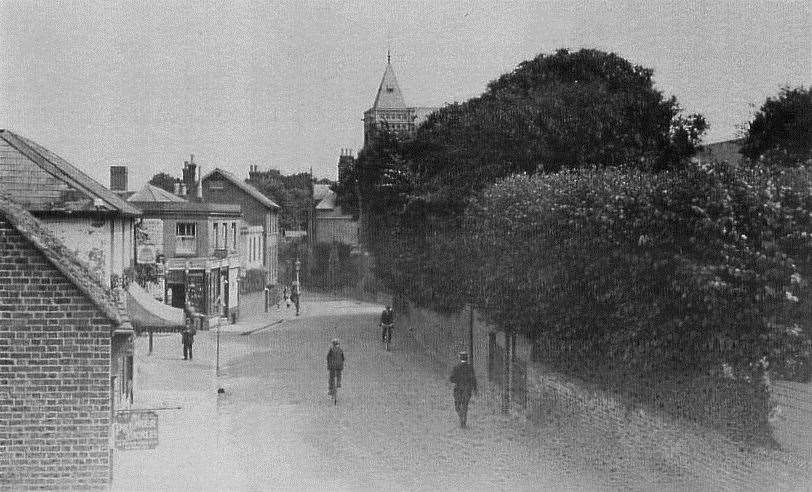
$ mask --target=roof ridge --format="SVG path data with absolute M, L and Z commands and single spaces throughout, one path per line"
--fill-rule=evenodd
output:
M 70 185 L 80 188 L 84 192 L 101 199 L 114 209 L 124 214 L 131 215 L 139 215 L 140 211 L 131 205 L 107 188 L 60 156 L 34 141 L 3 128 L 0 132 L 0 137 L 41 169 L 59 179 L 68 181 Z M 50 165 L 43 166 L 41 160 Z
M 211 177 L 213 174 L 218 173 L 224 177 L 230 182 L 243 190 L 264 205 L 270 208 L 280 209 L 281 207 L 251 184 L 240 180 L 230 172 L 220 168 L 215 168 L 200 179 L 203 181 Z

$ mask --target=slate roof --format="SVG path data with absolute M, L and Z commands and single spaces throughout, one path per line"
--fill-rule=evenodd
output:
M 152 184 L 147 183 L 137 192 L 127 199 L 128 202 L 186 202 L 188 201 Z
M 210 179 L 213 175 L 218 174 L 234 185 L 242 190 L 267 207 L 277 210 L 281 208 L 274 202 L 268 198 L 253 186 L 239 179 L 229 172 L 216 167 L 215 169 L 204 176 L 202 180 L 203 181 Z
M 318 183 L 313 185 L 313 199 L 318 202 L 324 198 L 330 191 L 330 184 L 324 184 Z
M 0 191 L 0 212 L 22 236 L 27 239 L 94 304 L 115 326 L 115 331 L 130 331 L 132 328 L 124 306 L 115 300 L 110 293 L 90 271 L 88 266 L 84 263 L 55 237 L 34 217 L 6 195 Z
M 126 202 L 109 189 L 105 187 L 59 156 L 29 139 L 7 130 L 0 129 L 0 137 L 11 146 L 44 171 L 74 188 L 103 201 L 106 207 L 125 215 L 139 215 L 141 211 Z M 86 205 L 76 203 L 76 210 L 87 209 Z M 67 203 L 67 208 L 71 208 L 72 203 Z
M 393 69 L 390 62 L 388 63 L 381 81 L 372 109 L 406 109 L 406 105 L 402 93 L 400 89 Z
M 336 201 L 337 197 L 336 193 L 328 188 L 327 193 L 323 195 L 323 196 L 319 202 L 316 206 L 316 210 L 332 210 L 336 208 Z

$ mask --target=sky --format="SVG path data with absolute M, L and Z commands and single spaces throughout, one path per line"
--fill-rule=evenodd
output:
M 635 64 L 653 68 L 656 87 L 667 95 L 675 95 L 686 112 L 703 112 L 711 126 L 705 142 L 733 139 L 767 97 L 776 95 L 781 86 L 809 86 L 812 75 L 812 25 L 809 2 L 573 1 L 556 2 L 412 1 L 168 2 L 0 1 L 0 126 L 39 142 L 108 186 L 110 165 L 128 165 L 130 190 L 138 189 L 157 171 L 179 176 L 183 162 L 193 153 L 205 172 L 219 166 L 246 178 L 250 165 L 281 170 L 285 174 L 313 169 L 315 177 L 335 178 L 340 149 L 359 150 L 363 142 L 362 115 L 372 104 L 386 64 L 387 49 L 391 49 L 393 66 L 408 106 L 438 106 L 480 95 L 490 81 L 528 59 L 563 48 L 594 48 L 619 54 Z

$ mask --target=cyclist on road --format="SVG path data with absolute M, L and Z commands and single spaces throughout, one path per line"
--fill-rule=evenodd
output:
M 332 396 L 337 388 L 341 388 L 341 376 L 344 365 L 344 354 L 342 349 L 341 349 L 339 340 L 337 338 L 332 340 L 332 344 L 327 355 L 327 366 L 329 375 L 328 384 L 328 395 Z
M 391 340 L 394 321 L 394 314 L 390 306 L 386 304 L 385 309 L 382 313 L 380 321 L 380 325 L 378 325 L 382 327 L 382 332 L 381 334 L 383 344 Z

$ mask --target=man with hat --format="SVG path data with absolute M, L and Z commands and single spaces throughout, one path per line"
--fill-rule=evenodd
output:
M 341 387 L 341 375 L 344 363 L 344 357 L 343 350 L 341 349 L 339 340 L 336 338 L 332 340 L 332 344 L 327 355 L 327 363 L 329 376 L 328 387 L 328 395 L 333 395 L 336 387 Z
M 472 393 L 477 391 L 477 383 L 473 368 L 469 362 L 468 353 L 464 351 L 459 353 L 460 362 L 454 368 L 450 377 L 450 381 L 454 384 L 453 394 L 455 409 L 459 417 L 460 425 L 463 429 L 467 427 L 467 418 L 468 406 Z

